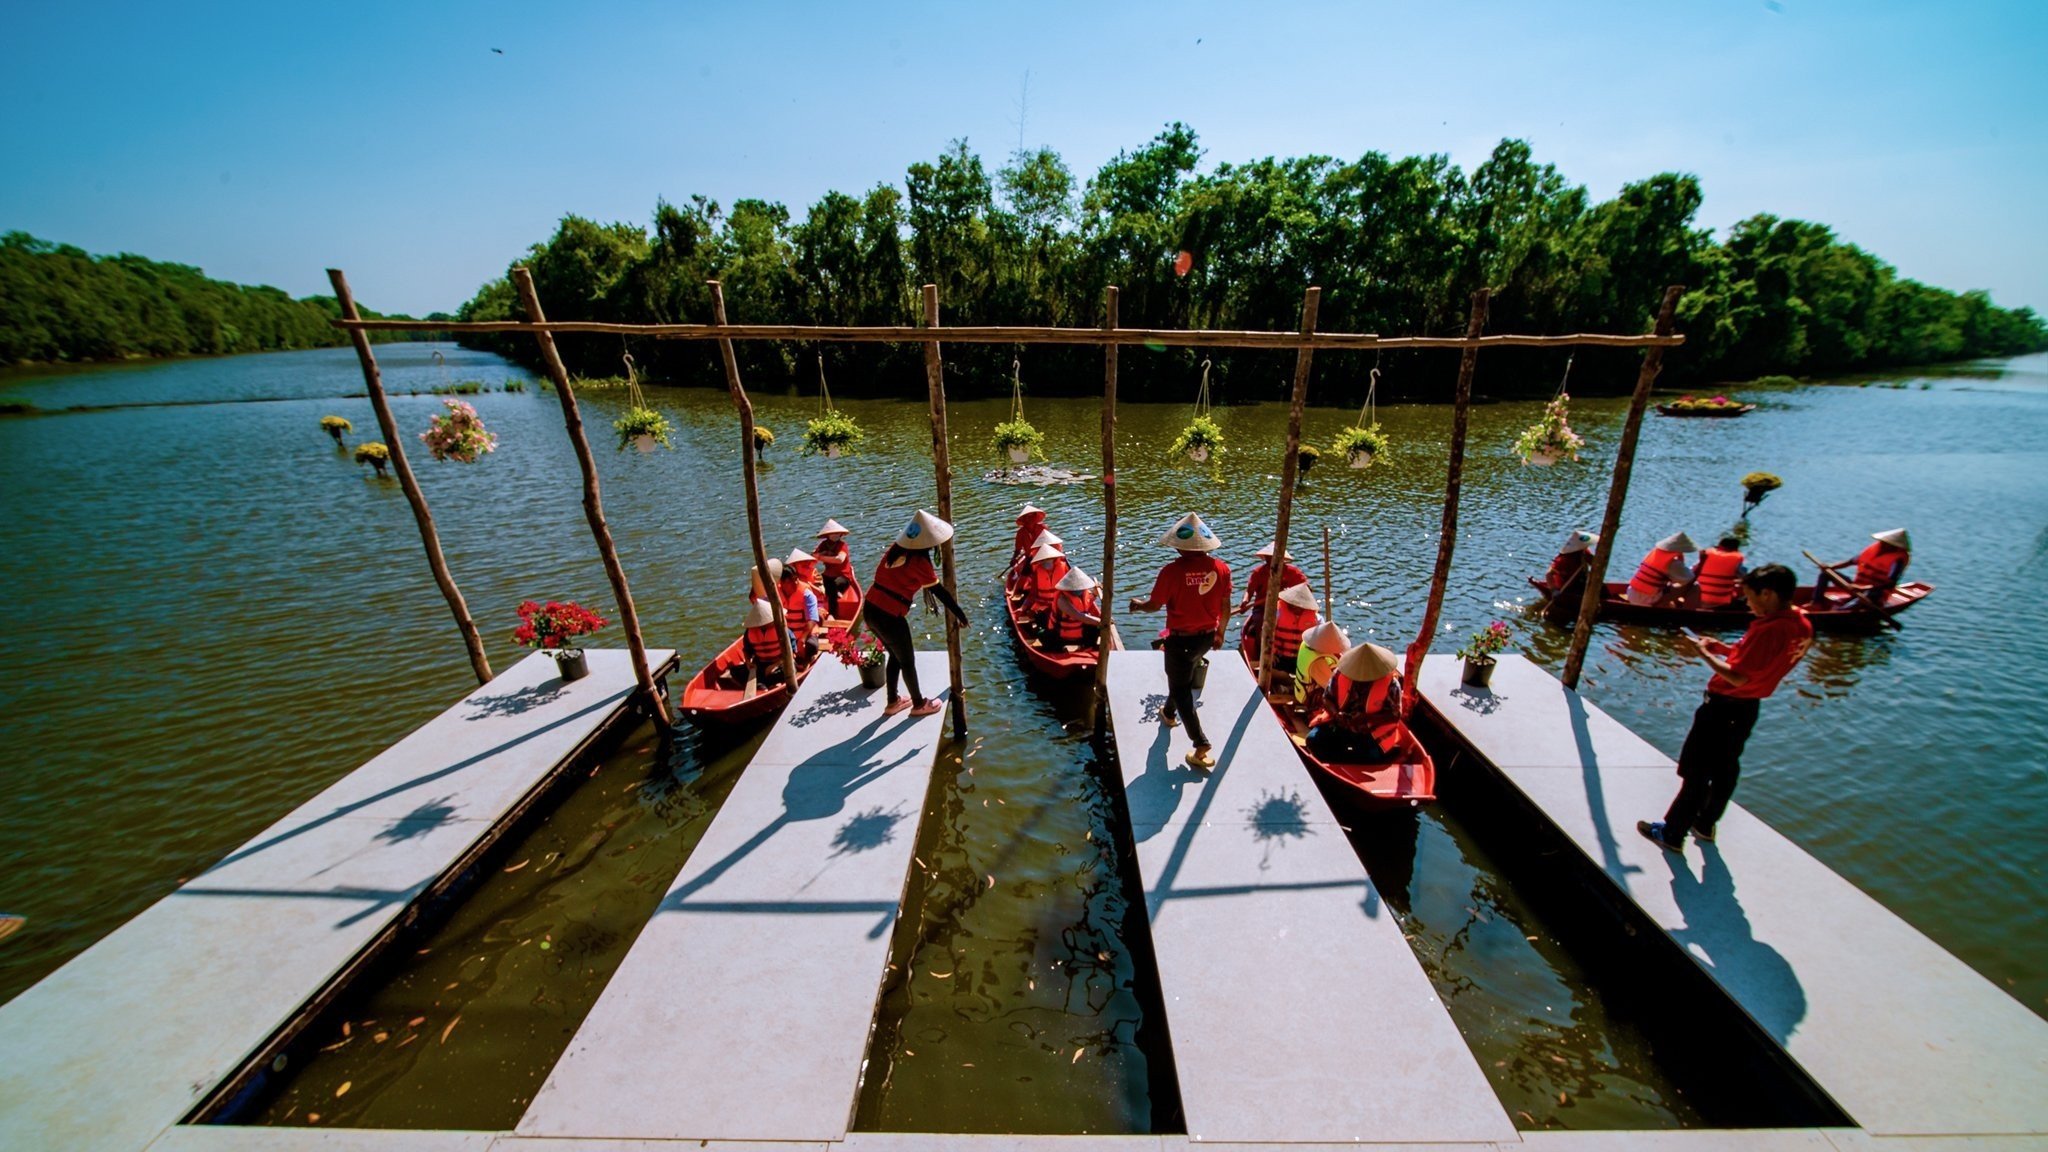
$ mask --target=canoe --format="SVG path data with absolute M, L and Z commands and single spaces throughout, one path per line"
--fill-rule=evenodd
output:
M 1275 699 L 1268 695 L 1268 702 L 1306 767 L 1338 785 L 1344 795 L 1362 808 L 1386 808 L 1408 806 L 1435 799 L 1435 766 L 1432 758 L 1405 724 L 1399 728 L 1400 747 L 1390 760 L 1367 763 L 1328 762 L 1316 756 L 1306 747 L 1309 716 L 1306 707 L 1288 698 Z M 1240 641 L 1239 650 L 1256 678 L 1258 670 L 1250 637 Z
M 680 704 L 684 716 L 701 727 L 712 724 L 731 725 L 748 723 L 775 714 L 793 697 L 790 687 L 783 683 L 758 689 L 752 697 L 747 697 L 743 688 L 730 687 L 725 677 L 727 670 L 745 666 L 744 636 L 733 641 L 723 652 L 704 667 L 685 687 Z M 798 669 L 798 687 L 818 661 L 800 665 Z
M 1093 674 L 1098 661 L 1097 650 L 1091 647 L 1072 650 L 1048 650 L 1032 639 L 1033 629 L 1023 609 L 1024 597 L 1006 591 L 1005 599 L 1015 641 L 1032 668 L 1049 677 L 1062 679 L 1082 674 Z
M 1697 631 L 1745 629 L 1755 617 L 1740 599 L 1726 606 L 1714 608 L 1661 605 L 1647 608 L 1626 601 L 1626 582 L 1607 582 L 1598 618 L 1618 623 L 1692 628 Z M 1846 633 L 1874 633 L 1883 626 L 1883 620 L 1895 617 L 1933 592 L 1933 585 L 1923 582 L 1908 582 L 1891 590 L 1880 612 L 1853 601 L 1851 607 L 1809 611 L 1808 618 L 1817 632 Z M 1542 606 L 1546 620 L 1568 628 L 1575 621 L 1581 601 L 1582 577 L 1571 582 L 1561 594 L 1552 597 Z M 1803 585 L 1794 591 L 1793 605 L 1805 608 L 1812 604 L 1813 586 Z
M 1670 417 L 1693 418 L 1716 418 L 1739 417 L 1755 410 L 1757 405 L 1749 403 L 1711 407 L 1691 408 L 1681 408 L 1674 405 L 1656 405 L 1656 411 L 1661 415 Z

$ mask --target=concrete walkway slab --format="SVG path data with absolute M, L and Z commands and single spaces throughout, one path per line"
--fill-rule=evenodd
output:
M 624 707 L 635 686 L 627 652 L 590 650 L 588 678 L 565 685 L 548 656 L 531 655 L 334 785 L 0 1009 L 0 1148 L 128 1151 L 142 1148 L 176 1123 L 584 742 Z M 673 662 L 672 652 L 649 653 L 659 669 Z
M 1448 714 L 1454 712 L 1459 732 L 1486 760 L 1501 768 L 1548 766 L 1669 769 L 1672 761 L 1658 749 L 1595 707 L 1522 655 L 1500 656 L 1489 688 L 1475 689 L 1461 685 L 1462 662 L 1453 655 L 1431 654 L 1418 677 L 1422 695 Z
M 837 1140 L 847 1135 L 866 1051 L 945 716 L 882 716 L 883 693 L 860 688 L 853 670 L 831 661 L 812 672 L 735 788 L 517 1127 L 520 1135 L 676 1139 Z M 922 653 L 917 667 L 924 685 L 943 685 L 947 677 L 944 653 Z
M 1162 658 L 1152 651 L 1113 654 L 1109 682 L 1113 720 L 1189 1138 L 1201 1142 L 1486 1141 L 1515 1138 L 1514 1128 L 1276 718 L 1258 696 L 1250 674 L 1234 653 L 1213 655 L 1200 713 L 1218 763 L 1208 774 L 1187 769 L 1179 759 L 1189 746 L 1183 728 L 1161 729 L 1156 711 L 1166 692 Z
M 1740 806 L 1731 806 L 1712 845 L 1690 844 L 1681 858 L 1640 837 L 1635 821 L 1660 817 L 1679 785 L 1667 759 L 1664 772 L 1619 770 L 1600 764 L 1495 767 L 1690 956 L 1865 1130 L 1876 1135 L 2048 1133 L 2048 1023 Z M 1497 731 L 1503 724 L 1557 725 L 1581 709 L 1597 728 L 1599 710 L 1583 700 L 1564 710 L 1548 702 L 1524 719 L 1513 698 L 1555 701 L 1560 685 L 1548 694 L 1515 690 L 1507 706 L 1483 718 L 1481 732 Z M 1471 715 L 1426 668 L 1422 686 L 1425 699 L 1462 734 Z M 1547 674 L 1521 657 L 1503 657 L 1496 679 L 1515 663 L 1514 684 Z
M 174 1127 L 150 1144 L 147 1152 L 489 1152 L 497 1133 L 447 1130 L 410 1130 L 338 1128 L 324 1129 L 257 1126 L 195 1125 Z

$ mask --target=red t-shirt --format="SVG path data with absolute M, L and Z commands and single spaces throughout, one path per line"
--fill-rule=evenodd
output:
M 1270 577 L 1271 567 L 1270 562 L 1260 561 L 1248 576 L 1247 589 L 1254 609 L 1262 608 L 1264 592 Z M 1309 583 L 1305 573 L 1295 564 L 1287 563 L 1283 570 L 1282 589 Z
M 1707 693 L 1738 699 L 1761 699 L 1769 697 L 1783 678 L 1806 654 L 1813 636 L 1812 625 L 1803 611 L 1794 606 L 1754 620 L 1726 658 L 1732 669 L 1746 677 L 1742 685 L 1734 685 L 1717 673 L 1709 681 Z
M 1152 603 L 1163 603 L 1166 608 L 1166 629 L 1173 634 L 1214 633 L 1229 612 L 1232 587 L 1230 570 L 1227 564 L 1212 554 L 1187 552 L 1161 569 L 1148 600 Z
M 888 614 L 902 617 L 907 615 L 911 604 L 918 591 L 939 581 L 928 551 L 905 550 L 903 563 L 892 566 L 887 562 L 888 552 L 884 552 L 884 561 L 878 565 L 870 585 L 868 603 Z

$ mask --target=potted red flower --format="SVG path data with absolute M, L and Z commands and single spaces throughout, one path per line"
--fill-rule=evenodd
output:
M 845 629 L 832 629 L 826 633 L 826 642 L 844 665 L 856 668 L 863 686 L 870 689 L 883 687 L 886 651 L 871 635 L 854 636 Z
M 518 614 L 522 622 L 512 637 L 520 646 L 547 651 L 554 656 L 563 681 L 574 681 L 588 675 L 587 662 L 582 648 L 574 643 L 577 638 L 594 633 L 607 625 L 608 620 L 573 602 L 538 602 L 527 600 L 518 607 Z

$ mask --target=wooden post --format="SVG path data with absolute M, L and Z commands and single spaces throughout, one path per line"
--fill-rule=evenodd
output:
M 672 724 L 667 698 L 653 679 L 630 590 L 603 513 L 598 476 L 569 377 L 549 330 L 542 328 L 534 332 L 544 364 L 557 390 L 566 425 L 582 473 L 584 509 L 617 602 L 637 683 L 650 702 L 658 730 L 667 732 Z M 532 323 L 545 324 L 545 317 L 528 269 L 522 266 L 512 269 L 513 283 Z
M 1312 347 L 1303 346 L 1298 351 L 1291 401 L 1272 558 L 1265 593 L 1259 643 L 1260 658 L 1258 680 L 1262 692 L 1272 690 L 1274 669 L 1273 653 L 1277 623 L 1278 598 L 1281 591 L 1294 490 L 1297 479 L 1300 433 L 1313 353 Z M 1319 308 L 1320 288 L 1312 286 L 1305 291 L 1300 332 L 1304 337 L 1313 333 Z
M 751 402 L 742 384 L 732 340 L 722 339 L 718 342 L 729 392 L 740 418 L 744 488 L 748 525 L 755 564 L 754 578 L 771 607 L 773 622 L 778 631 L 784 675 L 793 697 L 798 683 L 797 668 L 790 633 L 776 580 L 770 572 L 761 520 L 756 466 L 753 449 L 754 414 Z M 714 322 L 722 327 L 727 322 L 721 281 L 710 280 Z M 822 383 L 823 369 L 821 352 L 818 363 Z
M 1117 534 L 1117 504 L 1115 482 L 1115 439 L 1118 378 L 1118 345 L 1105 344 L 1105 375 L 1101 438 L 1101 459 L 1104 511 L 1103 555 L 1098 594 L 1100 619 L 1094 700 L 1096 728 L 1099 732 L 1105 726 L 1108 713 L 1108 677 L 1113 634 L 1114 576 L 1114 559 Z M 1118 326 L 1119 288 L 1113 285 L 1106 288 L 1103 330 L 1112 331 Z
M 1416 640 L 1406 652 L 1402 709 L 1404 717 L 1411 711 L 1418 693 L 1416 683 L 1424 659 L 1432 643 L 1442 607 L 1455 545 L 1472 382 L 1478 349 L 1476 345 L 1467 345 L 1462 353 L 1455 394 L 1454 419 L 1438 551 L 1424 618 Z M 1483 287 L 1472 294 L 1466 340 L 1477 341 L 1486 322 L 1491 291 Z
M 1325 525 L 1322 529 L 1322 543 L 1324 567 L 1324 582 L 1323 615 L 1325 620 L 1334 621 L 1333 594 L 1332 590 L 1333 574 L 1331 559 L 1331 535 L 1329 527 Z
M 1577 687 L 1602 596 L 1609 555 L 1615 539 L 1625 501 L 1640 430 L 1651 388 L 1661 369 L 1663 346 L 1654 344 L 1646 349 L 1617 451 L 1606 509 L 1602 519 L 1599 540 L 1585 573 L 1585 588 L 1561 678 L 1567 688 Z M 1659 337 L 1671 335 L 1676 304 L 1685 289 L 1680 284 L 1666 288 L 1656 320 L 1655 333 Z
M 925 344 L 925 353 L 939 517 L 950 524 L 953 520 L 949 447 L 940 344 L 934 340 Z M 949 612 L 945 616 L 954 739 L 964 738 L 968 731 L 963 690 L 960 624 Z M 954 542 L 950 539 L 939 546 L 943 587 L 958 601 Z M 922 288 L 926 328 L 937 329 L 940 325 L 938 292 L 935 284 L 926 284 Z
M 351 328 L 350 335 L 364 374 L 368 394 L 390 457 L 417 524 L 432 574 L 456 621 L 478 682 L 487 684 L 493 677 L 480 634 L 448 569 L 431 513 L 405 456 L 402 445 L 402 438 L 381 383 L 381 374 L 365 331 Z M 361 318 L 342 269 L 327 269 L 344 318 L 352 321 Z

